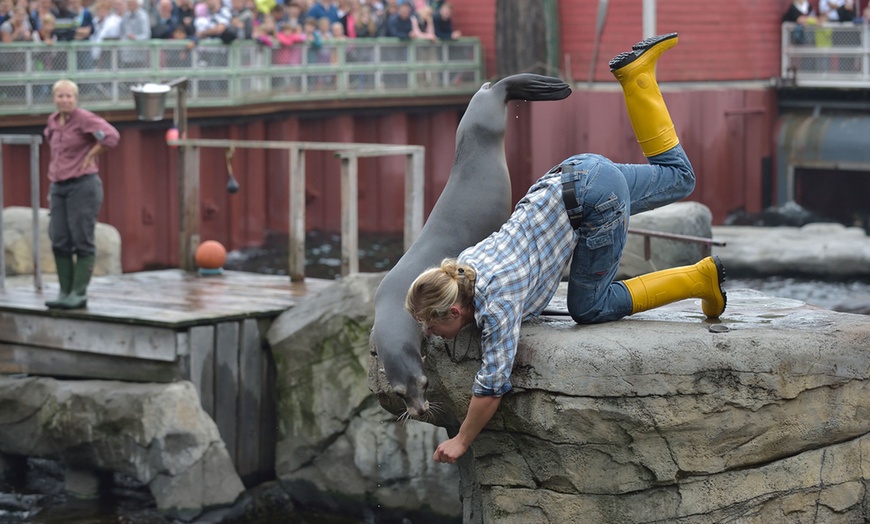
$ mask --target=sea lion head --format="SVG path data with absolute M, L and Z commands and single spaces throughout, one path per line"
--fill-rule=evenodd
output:
M 376 315 L 371 337 L 373 349 L 377 356 L 391 390 L 404 403 L 407 414 L 414 418 L 426 418 L 430 408 L 426 395 L 428 380 L 424 371 L 424 357 L 422 353 L 423 333 L 421 326 L 400 304 L 382 301 L 379 305 L 376 295 Z

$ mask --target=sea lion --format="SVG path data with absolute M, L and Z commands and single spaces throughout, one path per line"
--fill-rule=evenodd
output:
M 516 74 L 494 83 L 486 82 L 473 96 L 457 128 L 455 159 L 446 185 L 419 236 L 379 285 L 375 295 L 375 315 L 371 341 L 394 393 L 404 401 L 408 415 L 419 418 L 429 412 L 429 404 L 425 397 L 428 382 L 423 370 L 422 346 L 423 332 L 420 325 L 404 308 L 406 294 L 413 280 L 425 270 L 440 263 L 443 258 L 455 256 L 499 229 L 511 214 L 511 184 L 506 161 L 504 140 L 507 116 L 507 103 L 512 100 L 542 101 L 563 99 L 570 95 L 571 88 L 561 79 L 533 74 Z

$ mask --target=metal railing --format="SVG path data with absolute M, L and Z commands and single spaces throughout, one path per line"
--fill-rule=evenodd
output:
M 804 87 L 844 87 L 865 88 L 870 87 L 870 24 L 830 23 L 811 25 L 801 25 L 794 23 L 783 23 L 781 32 L 782 46 L 781 78 L 789 84 Z
M 4 208 L 3 201 L 3 144 L 18 145 L 30 145 L 30 174 L 32 221 L 31 226 L 32 239 L 31 246 L 34 265 L 33 269 L 34 285 L 37 290 L 42 290 L 42 270 L 39 220 L 39 196 L 40 192 L 39 169 L 39 149 L 43 137 L 39 135 L 28 135 L 0 134 L 0 292 L 5 289 L 6 270 L 3 213 Z
M 269 47 L 254 41 L 237 41 L 230 45 L 206 41 L 188 50 L 186 41 L 152 40 L 145 42 L 61 43 L 49 46 L 39 43 L 8 43 L 0 46 L 0 115 L 48 113 L 54 110 L 50 92 L 54 81 L 67 77 L 80 85 L 79 101 L 92 110 L 133 109 L 130 87 L 148 82 L 161 83 L 184 74 L 189 79 L 188 100 L 191 107 L 239 105 L 278 101 L 413 96 L 441 96 L 445 94 L 469 94 L 475 92 L 483 81 L 483 62 L 480 42 L 475 37 L 443 42 L 403 41 L 393 38 L 343 40 L 316 47 L 304 44 L 288 47 Z
M 644 243 L 644 260 L 649 261 L 652 257 L 651 237 L 659 238 L 681 242 L 700 244 L 702 251 L 702 257 L 706 257 L 711 254 L 713 246 L 721 247 L 726 246 L 726 242 L 703 237 L 692 236 L 666 232 L 647 230 L 643 229 L 629 228 L 627 233 L 632 234 L 642 235 Z

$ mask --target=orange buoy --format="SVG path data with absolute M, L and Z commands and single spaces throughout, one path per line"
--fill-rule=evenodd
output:
M 195 262 L 199 268 L 209 270 L 214 270 L 222 268 L 226 260 L 227 252 L 224 246 L 219 242 L 212 240 L 207 240 L 200 244 L 195 253 Z

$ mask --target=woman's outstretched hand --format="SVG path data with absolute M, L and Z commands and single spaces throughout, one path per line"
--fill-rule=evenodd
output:
M 453 464 L 464 454 L 498 409 L 502 396 L 472 396 L 466 417 L 461 426 L 459 432 L 455 437 L 443 442 L 436 449 L 432 459 L 438 462 Z
M 437 462 L 453 464 L 467 451 L 468 446 L 461 442 L 458 436 L 445 441 L 438 445 L 432 458 Z

